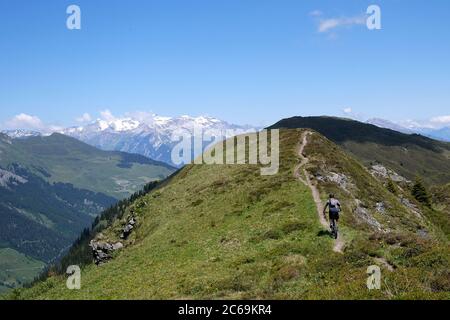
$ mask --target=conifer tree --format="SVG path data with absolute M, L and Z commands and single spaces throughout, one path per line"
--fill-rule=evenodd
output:
M 432 206 L 431 205 L 430 197 L 425 187 L 421 178 L 417 177 L 413 186 L 411 193 L 417 201 L 418 201 L 428 206 Z

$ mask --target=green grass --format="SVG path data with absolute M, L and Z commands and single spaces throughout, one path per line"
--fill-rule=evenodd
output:
M 126 247 L 117 253 L 113 260 L 102 266 L 87 265 L 82 272 L 82 289 L 77 291 L 66 290 L 64 276 L 53 276 L 29 289 L 16 291 L 8 298 L 25 299 L 377 299 L 450 298 L 448 278 L 449 254 L 448 243 L 435 236 L 431 229 L 429 239 L 420 239 L 412 230 L 423 221 L 408 218 L 408 212 L 395 204 L 396 200 L 354 159 L 339 151 L 334 162 L 323 156 L 329 147 L 327 140 L 316 138 L 305 151 L 312 160 L 309 170 L 318 170 L 324 166 L 345 171 L 359 187 L 356 195 L 369 204 L 380 196 L 392 205 L 392 210 L 379 220 L 389 228 L 396 227 L 387 233 L 378 232 L 365 225 L 355 217 L 350 203 L 354 198 L 350 195 L 342 195 L 345 206 L 341 229 L 347 244 L 343 255 L 332 251 L 333 242 L 318 220 L 315 206 L 309 189 L 293 177 L 293 170 L 298 160 L 296 152 L 300 135 L 299 130 L 281 132 L 281 165 L 279 174 L 272 176 L 261 176 L 258 167 L 246 165 L 215 166 L 211 165 L 188 165 L 168 183 L 135 202 L 131 207 L 137 214 L 138 228 L 125 243 Z M 380 256 L 396 267 L 393 273 L 382 267 L 382 289 L 369 291 L 366 287 L 366 269 Z M 102 233 L 109 241 L 118 241 L 123 219 Z M 327 191 L 327 186 L 321 185 L 323 192 Z
M 0 190 L 0 237 L 6 244 L 2 247 L 10 247 L 22 253 L 44 261 L 49 261 L 65 247 L 75 240 L 80 231 L 89 226 L 94 217 L 117 200 L 123 199 L 142 189 L 145 184 L 151 181 L 164 179 L 176 169 L 165 164 L 137 155 L 132 155 L 119 152 L 111 152 L 99 150 L 75 139 L 58 134 L 45 137 L 36 137 L 10 140 L 0 135 L 0 168 L 26 176 L 27 183 Z M 17 260 L 12 256 L 3 256 L 5 263 L 9 263 L 8 259 L 12 259 L 11 263 L 23 263 L 27 267 L 26 260 Z M 29 278 L 18 275 L 17 282 L 8 278 L 9 283 L 16 283 Z M 40 245 L 30 246 L 31 242 L 37 243 L 42 240 Z M 0 265 L 0 273 L 4 269 Z
M 12 249 L 6 248 L 2 248 L 0 251 L 0 294 L 5 292 L 11 289 L 22 285 L 31 281 L 39 275 L 45 265 L 44 263 L 26 256 Z
M 409 135 L 353 120 L 333 117 L 294 117 L 281 120 L 271 127 L 276 128 L 310 128 L 320 133 L 335 143 L 339 145 L 366 165 L 377 162 L 382 164 L 413 181 L 418 174 L 430 185 L 437 184 L 445 184 L 450 182 L 450 143 L 442 142 L 415 134 Z

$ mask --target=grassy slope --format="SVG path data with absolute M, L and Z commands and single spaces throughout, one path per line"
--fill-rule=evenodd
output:
M 83 271 L 81 291 L 66 290 L 63 277 L 55 276 L 27 290 L 17 291 L 9 298 L 36 299 L 99 299 L 192 298 L 230 298 L 321 299 L 352 298 L 448 298 L 448 246 L 430 229 L 428 240 L 420 239 L 414 232 L 425 223 L 408 217 L 408 212 L 395 201 L 355 160 L 339 151 L 340 161 L 328 164 L 323 155 L 329 142 L 322 138 L 314 140 L 306 151 L 312 160 L 310 171 L 319 170 L 322 163 L 350 171 L 356 185 L 364 184 L 357 197 L 368 197 L 367 205 L 371 204 L 372 194 L 383 197 L 391 209 L 380 221 L 393 231 L 387 234 L 374 231 L 355 217 L 351 205 L 353 197 L 342 194 L 346 213 L 343 218 L 342 228 L 347 246 L 344 255 L 332 252 L 332 241 L 319 224 L 314 204 L 308 188 L 293 178 L 293 169 L 298 160 L 296 155 L 300 131 L 295 130 L 281 133 L 281 166 L 279 175 L 262 177 L 256 166 L 187 166 L 165 186 L 136 201 L 133 207 L 137 214 L 139 227 L 126 243 L 127 247 L 110 262 L 100 267 L 89 265 Z M 369 291 L 366 287 L 366 268 L 375 262 L 375 257 L 383 257 L 396 267 L 395 272 L 388 272 L 383 266 L 383 289 Z M 120 220 L 103 235 L 110 240 L 117 240 L 121 225 Z M 324 191 L 332 188 L 322 185 Z
M 10 289 L 18 286 L 18 285 L 32 281 L 39 273 L 44 268 L 45 264 L 44 263 L 26 256 L 12 249 L 4 248 L 0 250 L 0 294 Z
M 172 173 L 175 169 L 165 164 L 141 156 L 124 154 L 120 152 L 114 152 L 102 151 L 81 142 L 75 139 L 58 134 L 54 134 L 48 137 L 36 137 L 13 140 L 12 144 L 3 144 L 0 149 L 6 149 L 0 156 L 0 165 L 4 167 L 12 163 L 18 163 L 33 170 L 51 183 L 56 182 L 71 183 L 77 188 L 100 192 L 118 199 L 124 198 L 139 190 L 150 181 L 163 178 Z M 50 177 L 45 175 L 44 170 Z
M 412 180 L 418 175 L 422 176 L 428 184 L 444 184 L 450 182 L 450 143 L 441 142 L 417 135 L 409 135 L 352 120 L 332 117 L 294 117 L 281 120 L 271 127 L 276 128 L 310 128 L 319 132 L 352 154 L 366 165 L 372 162 L 378 162 L 394 170 L 400 174 Z
M 29 182 L 6 189 L 0 188 L 0 219 L 3 224 L 0 227 L 0 240 L 6 240 L 2 247 L 14 248 L 22 253 L 44 261 L 51 259 L 64 247 L 68 246 L 76 237 L 83 228 L 89 225 L 93 217 L 116 200 L 127 197 L 139 190 L 149 181 L 164 178 L 176 169 L 167 165 L 141 156 L 122 153 L 101 151 L 75 139 L 58 134 L 45 137 L 36 137 L 12 140 L 0 133 L 0 168 L 11 170 L 25 177 Z M 28 261 L 9 255 L 3 255 L 3 262 L 18 265 L 22 263 L 26 266 Z M 34 277 L 24 278 L 19 274 L 16 280 L 31 279 Z M 1 264 L 0 270 L 2 274 L 6 267 Z M 85 200 L 92 201 L 92 205 L 86 205 Z M 68 183 L 75 187 L 64 185 L 60 183 Z

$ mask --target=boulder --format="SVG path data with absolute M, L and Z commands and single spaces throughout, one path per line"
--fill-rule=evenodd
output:
M 122 239 L 127 239 L 129 235 L 130 235 L 136 224 L 136 218 L 132 216 L 131 216 L 127 219 L 128 221 L 125 226 L 122 230 L 122 233 L 120 237 Z
M 123 248 L 123 244 L 119 242 L 112 244 L 106 242 L 102 242 L 93 240 L 92 239 L 89 245 L 91 247 L 94 261 L 96 265 L 99 265 L 104 263 L 112 257 L 111 255 L 113 251 Z

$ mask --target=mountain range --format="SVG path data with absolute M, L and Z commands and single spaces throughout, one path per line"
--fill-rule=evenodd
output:
M 145 116 L 104 119 L 99 119 L 91 123 L 81 126 L 72 127 L 59 131 L 59 133 L 70 136 L 102 150 L 117 151 L 143 155 L 152 159 L 174 165 L 171 159 L 171 151 L 174 145 L 178 142 L 177 137 L 186 132 L 193 133 L 194 128 L 206 131 L 211 131 L 215 132 L 227 130 L 232 130 L 234 135 L 240 134 L 249 131 L 254 131 L 258 129 L 247 125 L 245 126 L 230 124 L 216 118 L 203 116 L 197 117 L 184 116 L 176 117 L 167 117 L 150 114 L 145 114 Z M 9 130 L 3 132 L 13 138 L 23 138 L 41 135 L 41 133 L 35 131 L 19 130 Z
M 366 123 L 375 125 L 382 128 L 385 128 L 408 134 L 414 134 L 414 133 L 423 135 L 434 139 L 443 141 L 450 142 L 450 127 L 443 127 L 435 128 L 427 126 L 422 126 L 419 124 L 412 124 L 406 125 L 398 124 L 394 122 L 388 120 L 377 118 L 373 118 L 366 121 Z
M 279 121 L 271 127 L 280 129 L 280 167 L 277 175 L 261 176 L 258 165 L 187 165 L 144 195 L 113 211 L 119 213 L 106 224 L 100 218 L 101 229 L 94 226 L 84 240 L 76 244 L 65 258 L 66 263 L 82 265 L 82 286 L 80 290 L 67 290 L 65 269 L 49 275 L 29 288 L 13 292 L 9 299 L 407 299 L 450 299 L 449 264 L 450 217 L 445 209 L 449 202 L 448 189 L 450 178 L 447 173 L 450 145 L 417 135 L 408 135 L 351 120 L 326 117 L 296 117 Z M 322 209 L 329 193 L 334 193 L 343 204 L 339 225 L 340 235 L 336 241 L 330 237 L 327 224 L 322 217 Z M 414 169 L 431 173 L 426 183 L 437 187 L 431 199 L 417 196 L 417 184 L 411 181 L 415 174 Z M 378 265 L 383 275 L 379 290 L 367 290 L 367 267 Z M 100 252 L 105 259 L 98 267 L 91 258 Z M 124 239 L 123 232 L 133 222 L 132 232 Z M 424 196 L 429 186 L 420 186 Z
M 411 181 L 420 175 L 429 185 L 444 184 L 450 182 L 450 143 L 442 142 L 417 134 L 407 134 L 354 120 L 332 117 L 292 117 L 280 121 L 269 128 L 310 128 L 320 133 L 347 151 L 368 167 L 375 164 L 381 164 L 393 170 Z M 330 158 L 334 153 L 330 152 Z

